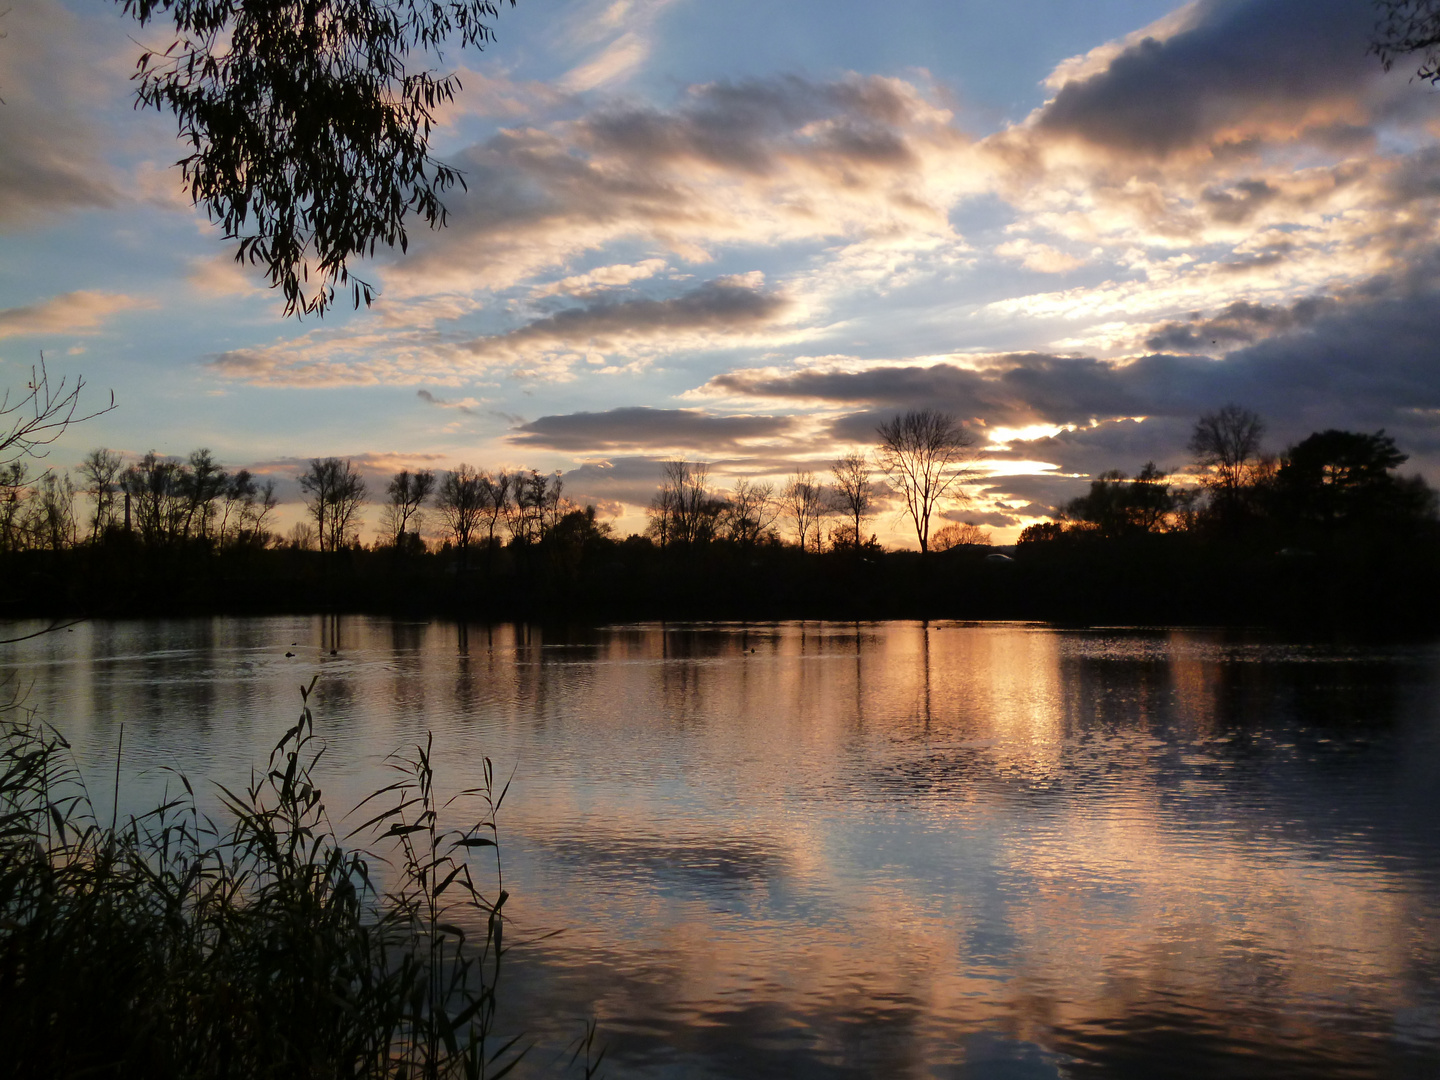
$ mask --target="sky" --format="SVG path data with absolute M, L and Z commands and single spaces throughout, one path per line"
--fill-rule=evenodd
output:
M 1111 469 L 1185 468 L 1195 418 L 1232 401 L 1263 416 L 1273 453 L 1322 428 L 1388 432 L 1432 484 L 1440 481 L 1440 92 L 1400 65 L 1387 75 L 1367 48 L 1375 13 L 1366 0 L 1024 0 L 908 0 L 888 8 L 850 0 L 702 3 L 697 0 L 524 0 L 501 11 L 492 45 L 444 54 L 464 86 L 433 138 L 435 156 L 462 169 L 469 190 L 447 193 L 447 227 L 412 226 L 409 246 L 353 267 L 379 290 L 373 306 L 297 321 L 181 188 L 174 119 L 134 109 L 131 75 L 142 44 L 167 44 L 160 29 L 139 29 L 114 3 L 12 0 L 0 29 L 0 387 L 23 387 L 42 351 L 53 375 L 84 379 L 88 401 L 117 407 L 67 432 L 48 464 L 72 466 L 92 447 L 181 455 L 197 448 L 279 480 L 284 523 L 300 518 L 295 476 L 312 456 L 352 457 L 377 493 L 398 468 L 531 468 L 562 473 L 567 496 L 593 505 L 623 533 L 640 530 L 665 458 L 707 461 L 716 487 L 827 469 L 847 449 L 874 445 L 876 424 L 912 407 L 940 408 L 962 419 L 978 445 L 978 478 L 945 516 L 982 525 L 1005 542 Z M 874 522 L 883 541 L 906 544 L 905 524 L 888 511 Z

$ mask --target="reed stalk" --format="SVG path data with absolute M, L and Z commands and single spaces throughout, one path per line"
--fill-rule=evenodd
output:
M 342 838 L 327 815 L 315 769 L 323 754 L 308 702 L 313 683 L 302 690 L 302 714 L 275 745 L 266 767 L 241 788 L 219 788 L 223 811 L 215 819 L 199 810 L 192 785 L 181 776 L 182 794 L 127 822 L 100 823 L 64 736 L 14 710 L 0 718 L 0 1049 L 6 1075 L 18 1078 L 174 1078 L 256 1080 L 305 1077 L 498 1080 L 518 1064 L 524 1052 L 516 1038 L 496 1038 L 497 987 L 503 955 L 505 919 L 496 816 L 505 797 L 486 758 L 481 785 L 441 805 L 436 792 L 431 740 L 389 761 L 397 777 L 361 803 L 369 819 Z M 475 815 L 468 829 L 445 829 L 440 822 L 469 806 Z M 390 865 L 382 887 L 371 872 L 382 861 Z

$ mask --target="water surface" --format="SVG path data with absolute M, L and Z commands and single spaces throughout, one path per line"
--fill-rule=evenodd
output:
M 107 806 L 122 722 L 121 804 L 140 810 L 175 774 L 241 783 L 299 710 L 298 686 L 319 674 L 313 703 L 328 755 L 327 802 L 342 811 L 381 780 L 385 755 L 433 733 L 443 782 L 456 789 L 475 783 L 485 754 L 515 781 L 500 821 L 506 879 L 522 939 L 505 974 L 505 1023 L 535 1042 L 526 1068 L 543 1074 L 594 1016 L 615 1077 L 1434 1077 L 1440 1065 L 1440 646 L 1311 646 L 1207 631 L 1059 631 L 1039 626 L 928 623 L 627 626 L 564 632 L 345 617 L 93 623 L 0 649 L 0 667 L 25 686 L 27 701 L 74 742 L 97 801 Z

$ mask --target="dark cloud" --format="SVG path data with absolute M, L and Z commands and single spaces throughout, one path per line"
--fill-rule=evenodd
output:
M 874 427 L 900 409 L 933 406 L 994 426 L 1018 426 L 1037 422 L 1084 423 L 1095 417 L 1142 414 L 1140 404 L 1124 381 L 1116 378 L 1116 366 L 1096 359 L 1062 357 L 1045 354 L 1013 354 L 992 358 L 983 369 L 946 363 L 922 366 L 877 367 L 859 371 L 806 371 L 790 374 L 739 371 L 716 376 L 706 387 L 727 394 L 874 405 L 874 409 L 837 420 L 832 429 L 837 438 L 873 437 Z
M 1022 478 L 1004 478 L 1005 489 L 1027 498 L 1053 505 L 1082 491 L 1090 477 L 1115 468 L 1132 475 L 1152 460 L 1163 470 L 1180 471 L 1189 464 L 1190 454 L 1186 448 L 1195 420 L 1204 409 L 1198 409 L 1196 413 L 1172 417 L 1155 416 L 1142 421 L 1119 419 L 1062 431 L 1053 436 L 1015 443 L 1010 451 L 993 456 L 1043 461 L 1059 465 L 1061 473 L 1076 474 L 1071 479 L 1051 475 L 1036 487 L 1016 486 Z
M 478 353 L 525 352 L 536 347 L 545 350 L 557 347 L 604 350 L 635 338 L 644 339 L 684 332 L 720 335 L 753 331 L 780 318 L 791 304 L 785 297 L 731 281 L 712 281 L 670 299 L 635 299 L 597 302 L 587 306 L 569 308 L 505 334 L 477 339 L 463 347 Z
M 1398 168 L 1387 178 L 1386 193 L 1393 205 L 1404 205 L 1420 200 L 1440 198 L 1440 147 L 1431 146 L 1417 151 L 1405 157 Z
M 1239 224 L 1245 222 L 1259 209 L 1277 198 L 1281 192 L 1265 180 L 1252 180 L 1239 181 L 1228 189 L 1208 188 L 1201 194 L 1201 201 L 1208 209 L 1213 219 L 1227 224 Z
M 603 462 L 584 464 L 563 473 L 562 477 L 567 495 L 578 502 L 611 505 L 621 503 L 639 506 L 646 506 L 659 488 L 663 458 L 658 456 L 630 456 L 612 458 Z
M 579 127 L 579 141 L 592 148 L 650 165 L 697 162 L 735 172 L 768 175 L 776 170 L 784 158 L 801 152 L 817 164 L 843 169 L 871 168 L 898 169 L 910 166 L 915 158 L 896 128 L 906 123 L 914 109 L 914 99 L 888 80 L 873 78 L 819 84 L 793 75 L 764 81 L 721 82 L 694 88 L 682 106 L 671 113 L 642 107 L 607 111 L 588 118 Z
M 931 528 L 937 528 L 951 522 L 972 524 L 984 527 L 1004 528 L 1018 524 L 1022 520 L 1021 516 L 1025 511 L 1006 512 L 1000 511 L 980 511 L 973 508 L 967 509 L 962 508 L 943 511 L 940 522 Z
M 780 416 L 718 416 L 691 409 L 659 409 L 644 407 L 625 407 L 597 413 L 587 412 L 547 416 L 519 426 L 509 438 L 514 444 L 577 452 L 601 452 L 619 447 L 682 448 L 691 451 L 733 449 L 739 440 L 777 437 L 790 431 L 792 418 Z
M 1156 351 L 1208 351 L 1218 346 L 1227 350 L 1237 344 L 1249 344 L 1278 332 L 1308 325 L 1336 303 L 1332 298 L 1309 297 L 1287 305 L 1263 305 L 1248 301 L 1235 301 L 1210 317 L 1194 311 L 1187 321 L 1167 322 L 1154 329 L 1145 339 L 1146 347 Z
M 1202 0 L 1192 26 L 1161 42 L 1149 37 L 1127 48 L 1099 73 L 1065 84 L 1036 120 L 1035 129 L 1047 135 L 1078 140 L 1117 154 L 1156 158 L 1245 137 L 1268 128 L 1298 132 L 1308 127 L 1323 142 L 1353 129 L 1352 117 L 1331 115 L 1351 102 L 1364 84 L 1380 77 L 1379 64 L 1366 48 L 1375 14 L 1360 0 Z
M 1435 362 L 1440 291 L 1382 278 L 1339 298 L 1303 301 L 1285 308 L 1233 304 L 1212 317 L 1162 330 L 1173 340 L 1198 332 L 1229 332 L 1232 342 L 1255 338 L 1221 359 L 1158 352 L 1127 363 L 1013 353 L 974 369 L 953 364 L 873 368 L 865 371 L 735 372 L 714 378 L 708 386 L 728 394 L 861 406 L 833 423 L 832 435 L 847 440 L 872 440 L 875 424 L 900 409 L 937 406 L 981 425 L 1015 427 L 1036 423 L 1076 426 L 1054 437 L 1015 444 L 1006 456 L 1052 461 L 1064 470 L 1090 473 L 1116 467 L 1132 471 L 1151 458 L 1164 467 L 1184 464 L 1189 428 L 1200 414 L 1232 401 L 1258 412 L 1269 421 L 1269 448 L 1276 452 L 1313 431 L 1331 427 L 1368 431 L 1386 427 L 1425 469 L 1440 466 L 1440 367 Z M 1129 417 L 1148 417 L 1146 423 L 1117 422 Z

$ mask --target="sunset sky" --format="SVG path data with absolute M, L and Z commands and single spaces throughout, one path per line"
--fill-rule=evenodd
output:
M 1375 11 L 1362 0 L 1034 0 L 1006 5 L 975 0 L 831 1 L 525 0 L 501 13 L 493 46 L 445 55 L 465 86 L 435 139 L 436 155 L 464 170 L 469 190 L 448 195 L 449 228 L 412 228 L 410 248 L 356 268 L 381 292 L 372 308 L 295 321 L 181 190 L 173 119 L 132 108 L 136 41 L 165 45 L 163 27 L 141 30 L 112 3 L 11 0 L 0 29 L 0 382 L 22 387 L 42 349 L 55 375 L 84 376 L 96 404 L 113 388 L 118 407 L 65 436 L 50 463 L 72 466 L 91 446 L 179 454 L 207 445 L 222 462 L 275 475 L 293 501 L 295 472 L 310 456 L 352 456 L 378 489 L 398 467 L 531 467 L 564 473 L 566 494 L 637 530 L 665 457 L 709 461 L 716 486 L 828 466 L 845 449 L 872 443 L 876 423 L 907 407 L 936 406 L 964 418 L 981 442 L 984 477 L 952 515 L 1011 539 L 1106 468 L 1185 467 L 1188 434 L 1198 414 L 1234 401 L 1263 415 L 1274 453 L 1317 429 L 1387 430 L 1432 484 L 1440 478 L 1440 92 L 1366 53 Z M 876 522 L 883 539 L 903 542 L 902 524 L 887 513 Z

